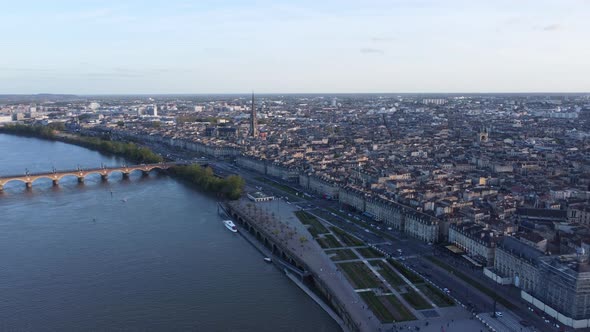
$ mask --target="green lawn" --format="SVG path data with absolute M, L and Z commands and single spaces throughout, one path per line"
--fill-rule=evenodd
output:
M 423 278 L 407 269 L 407 268 L 397 261 L 396 261 L 392 259 L 387 259 L 388 262 L 393 266 L 405 277 L 411 282 L 414 283 L 419 283 L 424 282 Z
M 286 185 L 281 184 L 277 182 L 261 177 L 256 177 L 255 180 L 262 182 L 292 195 L 294 196 L 303 197 L 303 194 L 292 188 Z
M 377 279 L 373 272 L 362 262 L 350 262 L 348 263 L 344 263 L 338 264 L 339 268 L 344 271 L 346 275 L 356 289 L 376 288 L 381 286 L 381 282 Z
M 339 228 L 335 227 L 330 227 L 333 233 L 337 234 L 338 238 L 344 243 L 348 246 L 363 246 L 364 242 L 357 238 L 349 234 L 343 230 Z
M 326 234 L 322 237 L 320 237 L 316 238 L 316 240 L 322 248 L 326 249 L 327 248 L 339 248 L 343 246 L 337 241 L 337 240 L 334 235 L 330 234 Z
M 406 293 L 402 294 L 402 297 L 414 308 L 418 310 L 427 309 L 433 308 L 432 307 L 419 293 L 412 289 Z
M 515 308 L 515 305 L 511 302 L 502 297 L 498 296 L 493 290 L 473 279 L 462 272 L 437 259 L 433 257 L 427 256 L 426 258 L 442 268 L 454 274 L 458 277 L 466 282 L 483 293 L 494 299 L 494 298 L 500 303 L 509 309 Z
M 407 285 L 402 278 L 389 267 L 386 263 L 382 261 L 377 260 L 375 261 L 371 261 L 370 264 L 379 268 L 379 273 L 387 280 L 390 285 L 394 287 L 399 288 L 400 286 Z
M 426 296 L 435 304 L 440 307 L 446 307 L 454 305 L 454 301 L 442 291 L 432 285 L 427 283 L 426 283 L 416 285 L 422 292 Z
M 327 228 L 323 226 L 319 220 L 314 216 L 304 211 L 296 211 L 295 214 L 300 221 L 304 224 L 309 226 L 308 230 L 312 235 L 313 237 L 317 237 L 318 234 L 323 234 L 329 232 Z
M 384 299 L 389 303 L 389 305 L 393 308 L 389 310 L 391 310 L 396 321 L 404 321 L 415 320 L 416 318 L 409 309 L 404 306 L 394 295 L 389 295 L 385 296 L 380 297 Z
M 390 323 L 395 321 L 393 314 L 390 311 L 378 297 L 371 291 L 367 292 L 358 293 L 364 301 L 379 320 L 383 323 Z
M 365 247 L 367 248 L 359 248 L 355 249 L 365 258 L 380 258 L 384 257 L 383 255 L 374 249 L 369 247 Z
M 330 258 L 334 261 L 351 260 L 355 259 L 359 259 L 359 258 L 352 250 L 348 249 L 337 249 L 335 250 L 327 250 L 325 251 L 327 255 L 332 255 Z
M 347 213 L 340 212 L 339 210 L 335 209 L 331 209 L 329 208 L 328 210 L 333 213 L 343 218 L 364 228 L 367 227 L 367 224 L 361 221 L 357 220 L 352 217 L 348 217 Z M 393 241 L 397 241 L 398 239 L 383 231 L 375 229 L 371 231 L 383 237 Z M 329 221 L 329 218 L 325 218 L 328 219 Z

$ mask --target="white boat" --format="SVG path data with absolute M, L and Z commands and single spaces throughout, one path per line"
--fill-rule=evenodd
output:
M 226 228 L 233 232 L 237 232 L 238 231 L 234 223 L 230 220 L 224 220 L 223 222 Z
M 272 259 L 268 257 L 265 257 L 264 260 L 265 262 L 270 263 L 272 262 Z

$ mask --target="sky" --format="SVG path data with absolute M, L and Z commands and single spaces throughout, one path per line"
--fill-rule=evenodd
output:
M 514 92 L 590 92 L 590 0 L 315 0 L 311 1 L 259 0 L 168 0 L 164 1 L 144 0 L 79 0 L 27 1 L 0 0 L 0 94 L 58 93 L 91 94 L 242 93 L 311 93 Z

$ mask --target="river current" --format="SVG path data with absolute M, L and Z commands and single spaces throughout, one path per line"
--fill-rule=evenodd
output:
M 215 200 L 171 178 L 153 173 L 146 177 L 133 173 L 129 180 L 121 180 L 121 174 L 113 174 L 106 183 L 97 175 L 88 177 L 81 185 L 74 176 L 65 178 L 55 188 L 48 179 L 34 182 L 32 190 L 26 190 L 22 182 L 9 182 L 0 196 L 0 330 L 53 331 L 121 330 L 142 331 L 339 331 L 337 324 L 275 267 L 264 263 L 261 255 L 241 237 L 228 231 L 217 216 Z M 124 160 L 67 144 L 0 134 L 0 176 L 61 169 L 84 168 L 125 164 Z

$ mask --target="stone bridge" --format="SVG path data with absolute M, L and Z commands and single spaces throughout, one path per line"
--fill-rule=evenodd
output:
M 104 166 L 99 168 L 89 169 L 82 169 L 80 168 L 72 170 L 53 170 L 52 172 L 40 173 L 31 173 L 25 172 L 25 175 L 0 176 L 0 191 L 3 190 L 4 185 L 12 181 L 19 181 L 24 183 L 27 188 L 32 188 L 32 184 L 39 179 L 47 179 L 52 180 L 53 185 L 57 186 L 62 178 L 69 176 L 77 177 L 79 183 L 83 183 L 86 177 L 93 174 L 99 174 L 103 180 L 107 180 L 110 174 L 117 172 L 122 173 L 123 178 L 128 178 L 131 173 L 135 171 L 140 171 L 146 175 L 154 169 L 162 171 L 180 164 L 178 163 L 158 163 L 156 164 L 129 165 L 114 167 L 108 167 Z

